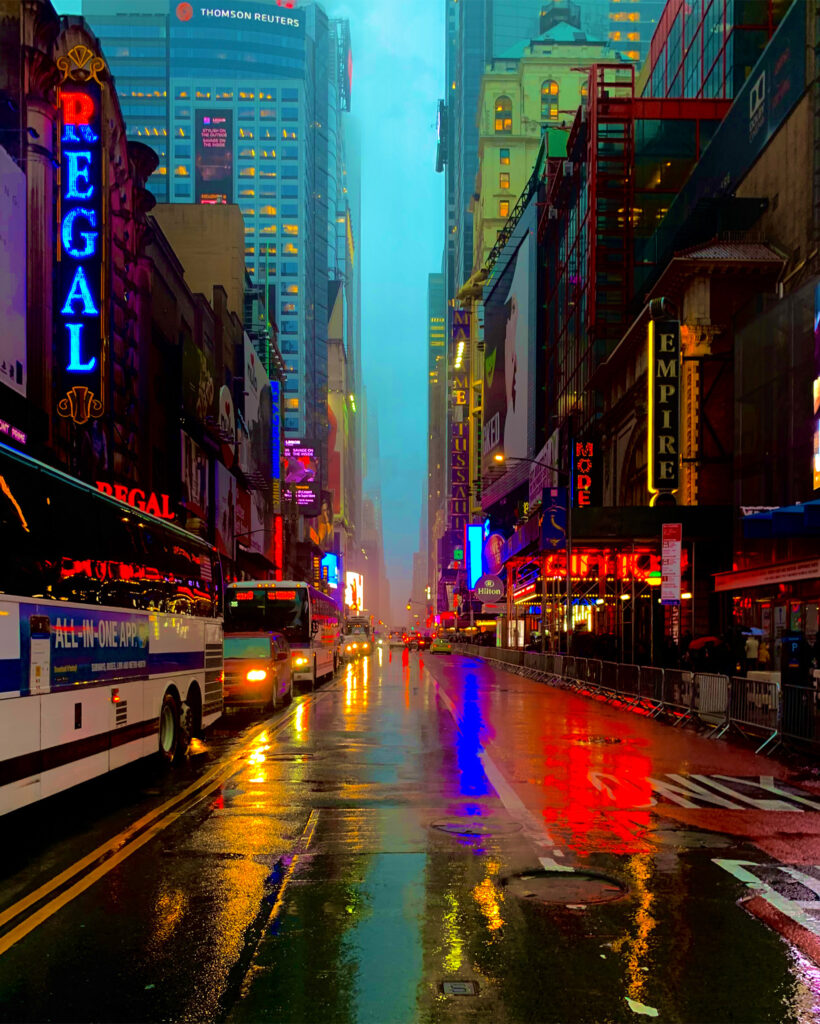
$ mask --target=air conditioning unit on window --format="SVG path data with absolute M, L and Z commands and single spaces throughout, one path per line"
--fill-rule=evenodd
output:
M 568 176 L 574 174 L 574 163 L 566 159 L 563 163 L 563 172 L 564 176 Z
M 558 209 L 551 205 L 548 209 L 548 220 L 558 220 Z

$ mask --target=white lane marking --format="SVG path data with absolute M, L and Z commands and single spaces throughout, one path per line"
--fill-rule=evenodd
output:
M 776 868 L 796 878 L 798 872 L 788 866 L 775 863 L 771 864 L 761 864 L 757 862 L 714 858 L 712 862 L 727 871 L 764 899 L 772 906 L 816 936 L 820 936 L 820 922 L 813 916 L 805 912 L 806 901 L 796 901 L 782 895 L 771 885 L 763 881 L 746 868 Z
M 529 810 L 506 779 L 486 748 L 482 745 L 479 755 L 486 775 L 508 813 L 522 824 L 524 834 L 536 845 L 550 848 L 552 853 L 558 856 L 564 855 L 557 849 L 543 822 Z M 438 695 L 449 712 L 454 721 L 458 726 L 458 717 L 455 704 L 440 684 L 436 681 Z M 571 866 L 559 864 L 550 857 L 540 857 L 539 860 L 546 870 L 575 871 Z

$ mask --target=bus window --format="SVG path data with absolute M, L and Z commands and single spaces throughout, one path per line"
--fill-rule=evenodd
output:
M 225 632 L 280 632 L 292 643 L 310 643 L 309 610 L 306 590 L 300 589 L 248 589 L 228 590 L 225 613 Z

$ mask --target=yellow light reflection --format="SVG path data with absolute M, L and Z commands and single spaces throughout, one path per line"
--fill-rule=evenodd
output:
M 627 981 L 627 993 L 630 998 L 638 1002 L 642 1001 L 643 990 L 651 973 L 647 968 L 651 968 L 651 964 L 647 962 L 649 950 L 648 938 L 657 923 L 650 910 L 655 898 L 648 885 L 652 870 L 652 854 L 636 854 L 628 860 L 628 870 L 632 877 L 634 884 L 631 888 L 636 897 L 633 919 L 635 930 L 634 935 L 625 935 L 614 943 L 612 949 L 618 952 L 625 948 L 625 954 Z
M 504 923 L 501 913 L 501 905 L 504 900 L 504 895 L 491 876 L 497 873 L 500 866 L 497 862 L 492 861 L 487 864 L 488 876 L 472 890 L 472 895 L 486 919 L 488 930 L 492 932 L 501 929 Z
M 379 666 L 382 667 L 383 661 L 383 649 L 380 645 L 377 650 Z
M 300 736 L 307 730 L 307 724 L 305 720 L 305 703 L 300 703 L 296 710 L 294 717 L 294 728 L 296 733 Z
M 445 898 L 448 908 L 443 915 L 443 935 L 445 946 L 445 955 L 443 961 L 443 968 L 446 973 L 453 973 L 459 970 L 462 964 L 463 954 L 463 943 L 459 929 L 459 905 L 456 897 L 451 892 L 445 892 Z

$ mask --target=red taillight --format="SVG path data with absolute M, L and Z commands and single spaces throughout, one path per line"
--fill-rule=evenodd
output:
M 119 692 L 119 688 L 113 688 L 111 691 L 111 702 L 115 704 L 120 703 L 121 699 Z

